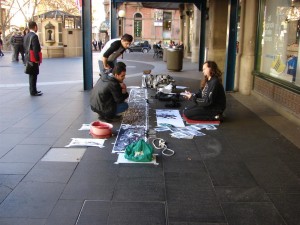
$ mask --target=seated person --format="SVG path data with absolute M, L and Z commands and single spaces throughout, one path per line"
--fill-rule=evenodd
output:
M 226 98 L 224 89 L 222 83 L 221 76 L 222 74 L 217 65 L 214 61 L 206 61 L 203 65 L 204 82 L 204 86 L 202 90 L 200 89 L 195 95 L 187 91 L 185 93 L 186 98 L 194 101 L 195 105 L 192 106 L 185 109 L 183 113 L 188 119 L 195 120 L 222 120 L 222 114 L 226 107 Z
M 128 34 L 124 34 L 121 38 L 113 39 L 107 42 L 103 48 L 100 53 L 100 60 L 98 61 L 100 70 L 100 74 L 104 74 L 107 70 L 113 69 L 115 64 L 118 57 L 123 54 L 125 50 L 129 48 L 132 41 L 133 41 L 133 37 L 132 36 Z
M 94 87 L 91 93 L 90 100 L 91 110 L 99 114 L 99 120 L 103 120 L 109 122 L 116 121 L 121 118 L 120 114 L 128 109 L 128 103 L 124 101 L 129 97 L 125 83 L 123 83 L 126 73 L 126 65 L 122 62 L 118 62 L 115 66 L 113 70 L 112 74 L 106 74 L 100 77 Z

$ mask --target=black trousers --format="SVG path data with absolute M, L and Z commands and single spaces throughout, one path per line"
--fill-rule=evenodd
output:
M 215 116 L 222 114 L 222 110 L 218 109 L 213 109 L 202 107 L 195 105 L 196 106 L 192 106 L 185 109 L 184 110 L 183 112 L 185 116 L 189 119 L 194 120 L 216 120 Z
M 29 74 L 29 90 L 31 95 L 33 95 L 37 93 L 36 82 L 37 84 L 37 76 L 39 75 L 35 74 Z

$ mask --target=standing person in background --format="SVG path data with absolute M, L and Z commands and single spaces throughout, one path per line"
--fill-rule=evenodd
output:
M 32 62 L 33 67 L 32 71 L 29 75 L 29 87 L 30 95 L 33 96 L 41 96 L 43 93 L 41 91 L 37 91 L 36 85 L 37 81 L 37 77 L 39 73 L 39 66 L 42 59 L 40 57 L 41 48 L 40 43 L 38 37 L 36 33 L 38 29 L 36 22 L 32 21 L 30 23 L 29 21 L 29 26 L 30 32 L 26 34 L 24 38 L 25 58 L 25 62 Z M 31 59 L 29 50 L 33 50 L 34 60 Z
M 102 48 L 102 41 L 100 39 L 98 42 L 98 48 L 100 52 Z
M 26 27 L 23 32 L 23 36 L 25 36 L 28 32 L 29 34 L 30 29 L 29 31 L 29 28 Z
M 24 38 L 21 31 L 20 30 L 14 38 L 15 46 L 14 46 L 16 61 L 19 61 L 19 54 L 21 54 L 21 59 L 22 57 L 23 64 L 25 64 L 24 57 L 24 51 L 23 42 Z
M 1 31 L 0 33 L 0 57 L 4 56 L 3 51 L 2 53 L 3 45 L 3 41 L 1 37 L 2 33 Z
M 94 39 L 92 43 L 95 51 L 97 51 L 97 41 Z
M 9 41 L 13 54 L 12 55 L 12 62 L 15 62 L 16 61 L 15 48 L 15 33 L 13 33 Z

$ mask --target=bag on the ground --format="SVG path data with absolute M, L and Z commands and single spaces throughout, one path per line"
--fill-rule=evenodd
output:
M 139 139 L 139 140 L 130 144 L 125 148 L 125 152 L 124 157 L 129 160 L 131 161 L 140 162 L 148 162 L 152 161 L 153 157 L 153 148 L 150 144 L 146 142 L 142 139 Z
M 176 83 L 175 82 L 175 81 L 170 75 L 164 74 L 159 74 L 155 76 L 153 80 L 153 88 L 162 88 L 170 84 Z
M 24 71 L 26 75 L 27 74 L 33 74 L 34 72 L 34 66 L 33 62 L 27 61 L 29 62 L 26 62 Z
M 149 74 L 144 74 L 142 80 L 143 78 L 142 84 L 143 87 L 154 88 L 162 88 L 170 84 L 176 83 L 175 82 L 175 81 L 170 75 L 164 74 L 159 74 L 155 75 Z

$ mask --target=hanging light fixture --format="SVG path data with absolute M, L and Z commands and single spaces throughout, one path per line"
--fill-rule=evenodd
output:
M 296 21 L 300 19 L 300 13 L 298 8 L 296 6 L 295 8 L 294 1 L 295 0 L 291 0 L 291 8 L 290 6 L 286 13 L 287 17 L 286 16 L 286 21 Z

